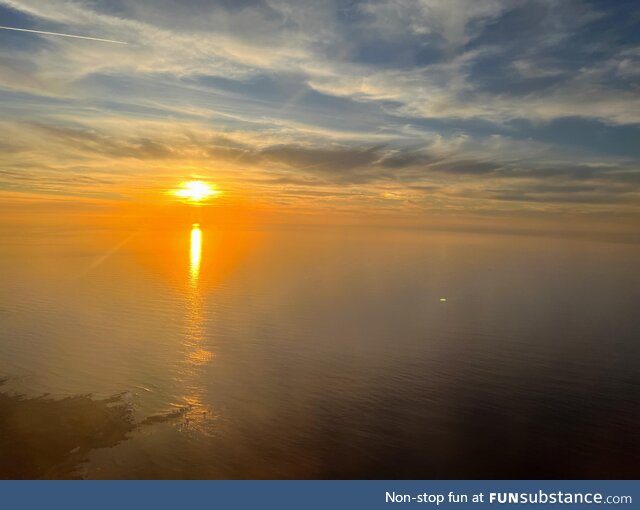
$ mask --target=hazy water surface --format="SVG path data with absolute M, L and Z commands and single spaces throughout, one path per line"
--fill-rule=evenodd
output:
M 526 236 L 355 229 L 300 228 L 257 231 L 223 231 L 203 225 L 163 231 L 112 231 L 101 229 L 6 228 L 0 232 L 0 374 L 0 476 L 7 477 L 167 478 L 636 478 L 640 476 L 640 245 Z

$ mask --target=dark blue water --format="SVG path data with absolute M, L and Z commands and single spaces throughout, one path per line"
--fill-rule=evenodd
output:
M 0 242 L 0 376 L 5 379 L 0 400 L 0 474 L 9 477 L 168 478 L 640 478 L 640 246 L 636 244 L 525 236 L 353 229 L 306 229 L 232 233 L 204 225 L 179 231 L 149 232 L 26 229 L 3 234 Z

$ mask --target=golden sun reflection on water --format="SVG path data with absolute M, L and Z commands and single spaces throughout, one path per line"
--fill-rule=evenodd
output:
M 214 357 L 213 353 L 203 347 L 205 340 L 202 290 L 199 284 L 202 260 L 203 240 L 203 234 L 199 224 L 195 223 L 191 227 L 189 254 L 189 272 L 188 276 L 189 288 L 186 297 L 185 337 L 185 366 L 182 379 L 186 392 L 183 399 L 187 406 L 187 422 L 192 427 L 196 426 L 205 427 L 207 418 L 211 416 L 207 405 L 203 404 L 202 394 L 203 390 L 199 381 L 201 375 L 201 369 L 212 361 Z
M 198 223 L 194 223 L 191 228 L 190 241 L 190 258 L 189 273 L 188 277 L 190 286 L 189 290 L 186 296 L 187 303 L 186 314 L 186 332 L 185 336 L 186 343 L 196 351 L 202 351 L 200 345 L 204 339 L 203 326 L 202 293 L 199 287 L 199 281 L 202 258 L 202 231 Z
M 202 232 L 198 223 L 194 223 L 191 230 L 190 249 L 190 282 L 192 287 L 198 286 L 197 285 L 199 277 L 202 254 Z

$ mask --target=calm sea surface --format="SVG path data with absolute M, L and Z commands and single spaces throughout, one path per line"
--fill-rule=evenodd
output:
M 0 231 L 0 378 L 6 380 L 0 387 L 0 477 L 185 478 L 640 478 L 640 244 L 508 235 L 378 230 L 309 228 L 256 231 L 220 231 L 211 225 L 187 226 L 181 230 L 131 232 L 101 229 L 9 228 Z

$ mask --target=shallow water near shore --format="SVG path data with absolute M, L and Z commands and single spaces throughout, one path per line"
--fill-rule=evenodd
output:
M 0 379 L 0 478 L 639 478 L 640 466 L 640 244 L 553 237 L 352 228 L 288 228 L 236 231 L 199 223 L 179 229 L 156 230 L 24 227 L 0 229 Z

